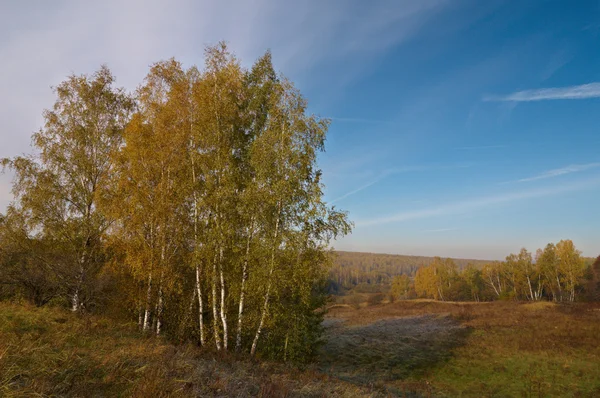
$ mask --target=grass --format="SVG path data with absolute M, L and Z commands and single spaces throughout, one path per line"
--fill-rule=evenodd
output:
M 370 389 L 337 380 L 311 370 L 300 371 L 282 364 L 252 361 L 203 351 L 194 345 L 172 345 L 162 339 L 141 336 L 134 324 L 120 323 L 104 318 L 89 316 L 82 317 L 57 309 L 0 303 L 0 397 L 56 396 L 79 397 L 147 397 L 234 396 L 281 397 L 370 396 Z
M 365 306 L 341 303 L 333 305 L 326 320 L 328 341 L 324 347 L 318 365 L 301 371 L 285 364 L 254 361 L 202 350 L 193 344 L 173 345 L 165 340 L 140 335 L 135 325 L 95 316 L 78 316 L 56 308 L 0 303 L 0 397 L 54 396 L 61 397 L 121 396 L 126 397 L 250 396 L 263 397 L 365 397 L 369 396 L 500 397 L 600 397 L 600 304 L 559 305 L 548 303 L 525 304 L 512 302 L 477 303 L 442 303 L 429 300 L 411 300 Z
M 336 305 L 329 314 L 349 330 L 363 327 L 374 322 L 389 322 L 396 319 L 422 319 L 427 316 L 448 317 L 469 330 L 462 341 L 456 340 L 456 345 L 437 348 L 438 360 L 432 354 L 429 361 L 424 361 L 405 377 L 390 380 L 386 371 L 371 369 L 365 374 L 374 382 L 378 382 L 391 391 L 420 390 L 423 394 L 436 396 L 495 397 L 600 397 L 600 304 L 589 304 L 557 305 L 550 302 L 525 304 L 510 302 L 476 303 L 443 303 L 426 300 L 414 300 L 357 309 L 349 306 Z M 415 345 L 426 343 L 431 339 L 431 344 L 436 344 L 435 337 L 408 330 L 398 330 L 395 341 L 390 338 L 388 359 L 397 356 L 399 351 L 398 341 L 412 335 L 421 339 Z M 406 363 L 414 362 L 409 351 L 404 350 Z M 343 330 L 338 324 L 337 331 L 329 330 L 333 338 Z M 361 347 L 353 347 L 353 353 L 361 352 Z M 365 343 L 366 352 L 370 349 Z

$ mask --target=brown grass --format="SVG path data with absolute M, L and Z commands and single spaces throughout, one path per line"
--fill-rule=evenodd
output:
M 103 318 L 88 316 L 82 317 L 61 310 L 0 303 L 0 397 L 56 396 L 61 397 L 98 397 L 111 396 L 152 397 L 228 396 L 241 397 L 284 397 L 371 396 L 371 390 L 365 387 L 352 385 L 311 370 L 302 371 L 283 364 L 253 361 L 204 351 L 193 344 L 174 346 L 162 339 L 142 336 L 133 324 L 124 324 Z
M 572 304 L 496 302 L 492 303 L 442 303 L 425 299 L 356 307 L 354 303 L 340 303 L 332 306 L 326 321 L 329 339 L 317 367 L 301 371 L 289 365 L 256 361 L 208 352 L 190 344 L 175 346 L 162 339 L 142 336 L 133 324 L 117 322 L 106 318 L 76 315 L 57 309 L 0 303 L 0 396 L 15 397 L 46 396 L 86 397 L 91 396 L 173 397 L 204 396 L 309 397 L 396 396 L 531 397 L 600 397 L 600 304 Z

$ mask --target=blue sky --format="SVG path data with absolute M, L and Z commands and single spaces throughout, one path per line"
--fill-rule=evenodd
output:
M 131 89 L 141 81 L 150 63 L 173 56 L 189 65 L 202 63 L 202 46 L 225 39 L 246 65 L 268 48 L 272 50 L 277 68 L 292 79 L 308 98 L 312 112 L 332 119 L 326 153 L 321 156 L 327 200 L 348 211 L 356 225 L 353 234 L 335 243 L 336 248 L 347 250 L 500 259 L 523 246 L 531 250 L 568 237 L 588 256 L 600 255 L 600 150 L 600 1 L 487 1 L 445 0 L 311 1 L 281 2 L 272 0 L 205 2 L 109 1 L 96 4 L 79 2 L 4 2 L 0 7 L 0 144 L 0 157 L 27 152 L 31 133 L 42 125 L 41 112 L 54 101 L 49 86 L 58 84 L 69 73 L 91 73 L 103 62 L 110 66 L 121 85 Z M 9 175 L 0 178 L 0 212 L 10 201 Z

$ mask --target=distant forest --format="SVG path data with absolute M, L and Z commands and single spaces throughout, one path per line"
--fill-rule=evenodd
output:
M 404 275 L 414 278 L 418 269 L 429 265 L 434 261 L 435 257 L 389 254 L 342 251 L 336 251 L 334 263 L 329 272 L 329 287 L 330 293 L 340 293 L 352 289 L 368 292 L 377 292 L 390 287 L 395 276 Z M 480 268 L 492 261 L 488 260 L 462 259 L 452 259 L 460 270 L 470 264 Z
M 445 301 L 474 301 L 509 300 L 535 301 L 542 300 L 561 301 L 600 300 L 600 258 L 584 258 L 571 240 L 562 240 L 556 244 L 550 243 L 544 248 L 532 253 L 523 248 L 517 254 L 509 254 L 504 261 L 496 261 L 382 254 L 339 251 L 335 253 L 334 265 L 330 268 L 328 288 L 330 294 L 351 296 L 358 294 L 351 302 L 362 300 L 360 294 L 371 293 L 380 296 L 368 298 L 373 303 L 382 301 L 386 293 L 389 300 L 415 298 L 419 297 Z

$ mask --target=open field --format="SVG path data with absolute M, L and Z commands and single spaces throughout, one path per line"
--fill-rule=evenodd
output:
M 476 303 L 445 303 L 423 300 L 413 300 L 367 306 L 334 305 L 325 322 L 328 340 L 322 348 L 320 362 L 300 372 L 291 365 L 255 361 L 200 351 L 194 344 L 172 345 L 165 340 L 140 336 L 134 324 L 119 323 L 102 317 L 74 315 L 64 310 L 0 303 L 0 396 L 15 397 L 42 396 L 165 396 L 354 397 L 414 396 L 451 397 L 600 397 L 600 304 L 557 305 L 545 302 L 526 304 L 510 302 Z
M 528 303 L 502 302 L 480 303 L 445 303 L 426 300 L 412 300 L 356 308 L 348 305 L 337 305 L 332 307 L 329 314 L 328 342 L 323 349 L 324 365 L 323 370 L 343 378 L 381 387 L 393 394 L 401 395 L 410 392 L 434 396 L 547 397 L 579 396 L 591 397 L 600 396 L 600 304 L 588 304 L 558 305 L 546 302 Z

